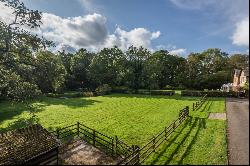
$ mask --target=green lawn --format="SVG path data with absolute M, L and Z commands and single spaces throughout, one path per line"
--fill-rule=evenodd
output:
M 145 144 L 152 136 L 160 131 L 167 125 L 177 118 L 180 109 L 188 105 L 191 108 L 193 102 L 199 99 L 192 97 L 181 97 L 179 93 L 171 97 L 143 95 L 115 94 L 105 96 L 82 98 L 74 98 L 64 99 L 44 97 L 38 101 L 32 103 L 35 111 L 36 117 L 32 118 L 23 104 L 4 102 L 0 102 L 0 130 L 3 131 L 10 129 L 25 126 L 24 120 L 38 122 L 51 131 L 58 127 L 62 127 L 73 124 L 79 121 L 86 125 L 111 136 L 117 136 L 129 144 L 136 144 L 141 146 Z M 191 112 L 191 116 L 171 137 L 147 162 L 149 164 L 226 164 L 226 149 L 225 126 L 225 122 L 220 120 L 207 120 L 208 112 L 225 112 L 224 99 L 220 98 L 212 98 L 207 102 L 196 112 Z

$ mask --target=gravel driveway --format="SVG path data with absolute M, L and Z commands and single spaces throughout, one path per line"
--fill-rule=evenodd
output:
M 228 129 L 227 134 L 228 138 L 229 164 L 230 165 L 248 165 L 249 163 L 249 99 L 248 99 L 227 98 L 226 101 L 226 107 L 228 122 Z

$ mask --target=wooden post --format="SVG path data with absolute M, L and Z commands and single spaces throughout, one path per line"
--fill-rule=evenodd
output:
M 193 103 L 193 112 L 195 108 L 195 103 Z
M 155 153 L 155 136 L 153 136 L 153 150 Z
M 97 131 L 93 130 L 93 145 L 96 146 L 96 132 Z
M 175 129 L 176 125 L 175 126 L 175 121 L 173 124 L 173 129 Z
M 140 149 L 138 145 L 132 145 L 133 154 L 136 154 L 131 157 L 136 156 L 136 158 L 134 159 L 136 159 L 135 163 L 126 163 L 129 165 L 140 165 Z
M 117 154 L 117 146 L 118 138 L 119 137 L 115 136 L 114 147 L 114 151 L 115 157 Z
M 186 106 L 186 114 L 188 117 L 189 113 L 189 106 Z
M 139 146 L 135 145 L 136 151 L 136 155 L 137 155 L 136 159 L 136 163 L 134 164 L 139 165 L 140 165 L 140 150 Z
M 55 165 L 59 165 L 59 150 L 57 146 L 57 164 Z
M 165 140 L 167 140 L 167 127 L 165 127 Z
M 112 156 L 114 156 L 114 138 L 112 138 Z
M 79 130 L 79 124 L 81 123 L 77 122 L 77 134 L 79 138 L 79 136 L 80 130 L 79 132 L 80 128 Z

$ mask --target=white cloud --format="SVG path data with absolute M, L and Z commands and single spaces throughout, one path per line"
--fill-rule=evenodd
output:
M 215 0 L 170 0 L 174 5 L 181 9 L 188 10 L 202 10 L 203 14 L 207 12 L 207 14 L 211 15 L 211 11 L 217 17 L 223 18 L 222 19 L 220 19 L 224 21 L 219 23 L 224 26 L 220 26 L 222 27 L 217 29 L 213 32 L 209 32 L 206 36 L 217 35 L 224 33 L 231 27 L 235 27 L 235 29 L 232 29 L 232 35 L 230 35 L 232 40 L 232 44 L 235 44 L 241 46 L 249 46 L 249 37 L 248 39 L 249 31 L 249 0 Z
M 166 45 L 167 46 L 163 45 L 160 45 L 156 46 L 156 49 L 159 50 L 165 50 L 169 51 L 170 54 L 174 55 L 185 56 L 187 54 L 187 50 L 184 48 L 177 48 L 177 46 L 170 44 Z
M 80 48 L 85 48 L 91 51 L 98 51 L 105 47 L 112 47 L 115 45 L 122 49 L 122 50 L 126 50 L 131 45 L 138 47 L 142 46 L 152 51 L 152 40 L 158 39 L 160 35 L 160 31 L 151 32 L 145 28 L 136 28 L 127 31 L 117 26 L 114 32 L 109 32 L 106 23 L 106 19 L 103 15 L 95 13 L 83 16 L 63 18 L 59 16 L 49 13 L 43 13 L 42 18 L 42 24 L 39 29 L 27 29 L 27 27 L 22 27 L 25 29 L 44 37 L 49 40 L 54 41 L 56 45 L 55 49 L 61 51 L 64 49 L 67 51 L 71 52 Z M 7 22 L 12 14 L 12 10 L 6 7 L 0 2 L 1 15 L 0 13 L 0 19 Z M 82 0 L 82 3 L 91 4 L 90 0 Z
M 207 0 L 209 1 L 205 0 L 169 0 L 178 7 L 183 9 L 192 10 L 199 10 L 205 7 L 206 6 L 213 4 L 216 1 L 214 0 Z
M 14 17 L 13 14 L 14 10 L 11 8 L 4 5 L 5 4 L 0 2 L 0 12 L 1 10 L 0 15 L 0 21 L 3 21 L 8 24 L 12 23 L 14 21 Z
M 41 35 L 50 40 L 54 41 L 59 44 L 67 45 L 75 48 L 78 49 L 82 47 L 89 48 L 87 47 L 92 47 L 94 45 L 98 47 L 100 45 L 106 40 L 108 33 L 108 31 L 106 27 L 106 18 L 99 14 L 93 13 L 95 14 L 90 15 L 82 16 L 67 18 L 62 18 L 53 14 L 45 13 L 44 12 L 42 19 L 43 24 L 41 27 Z
M 143 47 L 150 49 L 152 49 L 151 46 L 151 40 L 157 39 L 160 35 L 160 33 L 159 31 L 155 32 L 151 32 L 144 28 L 137 28 L 130 30 L 132 31 L 127 31 L 123 30 L 119 27 L 117 27 L 115 31 L 115 34 L 117 38 L 117 43 L 122 49 L 126 49 L 131 45 L 138 47 L 142 46 Z
M 186 49 L 182 48 L 178 48 L 180 49 L 174 49 L 169 51 L 170 54 L 175 55 L 181 55 L 182 56 L 186 54 Z
M 99 4 L 95 3 L 95 1 L 93 0 L 78 0 L 78 1 L 85 11 L 85 13 L 91 13 L 95 12 L 102 13 L 103 9 L 104 10 L 103 6 L 102 6 Z
M 240 21 L 236 24 L 236 29 L 232 37 L 233 44 L 241 46 L 245 46 L 249 47 L 249 17 L 246 18 Z

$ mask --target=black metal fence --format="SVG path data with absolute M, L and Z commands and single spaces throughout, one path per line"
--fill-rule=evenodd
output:
M 192 110 L 194 111 L 201 107 L 203 103 L 207 100 L 207 94 L 205 94 L 201 99 L 194 103 L 193 104 Z

